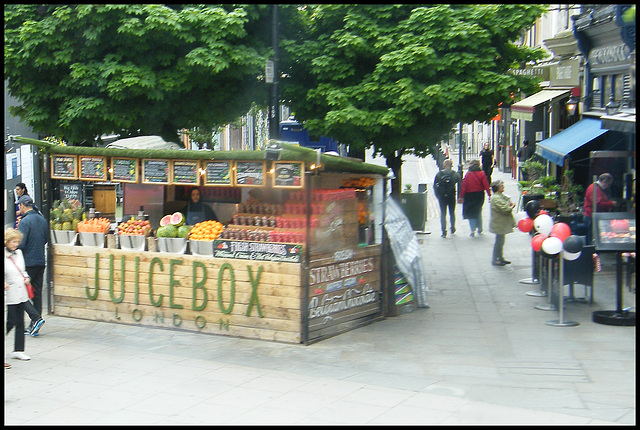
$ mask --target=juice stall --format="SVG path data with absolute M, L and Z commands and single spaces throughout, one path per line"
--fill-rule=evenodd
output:
M 49 267 L 52 310 L 56 315 L 126 324 L 132 324 L 239 337 L 308 344 L 372 322 L 385 316 L 385 288 L 390 271 L 382 255 L 387 245 L 383 227 L 386 168 L 343 157 L 322 154 L 307 148 L 277 142 L 277 156 L 264 151 L 126 150 L 119 149 L 55 146 L 44 142 L 24 139 L 24 143 L 39 144 L 43 150 L 43 168 L 51 183 L 45 197 L 51 203 L 43 213 L 67 211 L 64 195 L 70 188 L 86 199 L 86 189 L 109 190 L 121 186 L 123 214 L 120 219 L 96 207 L 74 203 L 110 222 L 102 232 L 86 232 L 82 221 L 62 231 L 52 218 Z M 187 202 L 188 191 L 197 186 L 204 202 L 214 208 L 219 224 L 188 226 L 183 237 L 168 237 L 161 224 L 183 225 L 179 211 Z

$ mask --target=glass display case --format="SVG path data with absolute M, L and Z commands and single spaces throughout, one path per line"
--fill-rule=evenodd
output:
M 635 213 L 629 212 L 610 212 L 606 213 L 594 213 L 593 218 L 595 226 L 595 242 L 596 250 L 601 251 L 612 251 L 616 252 L 635 251 L 636 237 L 636 226 Z

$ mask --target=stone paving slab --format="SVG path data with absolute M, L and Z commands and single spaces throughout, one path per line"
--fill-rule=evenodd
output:
M 223 425 L 441 424 L 446 425 L 601 425 L 612 424 L 635 425 L 636 380 L 635 327 L 608 326 L 591 322 L 592 311 L 612 308 L 615 303 L 615 273 L 612 259 L 603 255 L 603 271 L 596 274 L 595 303 L 566 305 L 565 317 L 580 323 L 574 327 L 553 327 L 544 322 L 559 317 L 557 312 L 535 309 L 547 299 L 525 295 L 539 286 L 522 284 L 519 280 L 530 276 L 531 253 L 528 235 L 517 231 L 507 236 L 504 254 L 514 262 L 505 268 L 488 265 L 494 236 L 488 232 L 488 207 L 485 203 L 485 232 L 481 237 L 469 238 L 468 225 L 458 210 L 458 233 L 443 240 L 439 234 L 419 234 L 429 286 L 429 308 L 417 309 L 308 346 L 295 345 L 73 319 L 49 315 L 40 337 L 27 339 L 26 351 L 33 359 L 27 362 L 8 359 L 14 367 L 5 371 L 4 425 Z M 436 169 L 433 160 L 412 160 L 427 177 L 421 181 L 430 184 Z M 509 175 L 494 171 L 494 177 L 506 180 L 508 194 L 517 195 L 516 185 Z M 429 215 L 426 228 L 439 233 L 439 217 Z M 625 292 L 625 306 L 635 306 L 635 294 Z M 5 357 L 13 348 L 13 336 L 5 337 Z

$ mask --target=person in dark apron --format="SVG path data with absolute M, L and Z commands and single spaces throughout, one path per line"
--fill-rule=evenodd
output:
M 199 188 L 193 188 L 190 193 L 190 201 L 185 207 L 182 212 L 185 217 L 185 224 L 192 226 L 200 222 L 208 220 L 218 220 L 216 214 L 210 206 L 201 202 L 200 199 L 201 196 Z

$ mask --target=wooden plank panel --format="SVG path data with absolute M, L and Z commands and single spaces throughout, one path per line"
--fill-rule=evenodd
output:
M 59 315 L 121 323 L 157 326 L 176 329 L 299 343 L 301 335 L 301 298 L 303 289 L 300 285 L 301 265 L 295 264 L 264 262 L 252 262 L 184 255 L 153 253 L 133 254 L 125 251 L 106 249 L 98 251 L 97 298 L 91 301 L 87 294 L 94 294 L 96 282 L 96 250 L 79 247 L 59 247 L 54 254 L 54 311 Z M 203 288 L 206 292 L 208 301 L 202 310 L 193 310 L 195 293 L 195 306 L 204 306 Z M 120 299 L 123 277 L 124 281 L 124 294 L 121 303 L 114 303 Z M 163 264 L 153 264 L 153 274 L 149 273 L 155 257 Z M 152 275 L 153 296 L 149 290 L 149 280 Z M 193 288 L 194 266 L 196 270 L 196 289 Z M 121 269 L 121 256 L 124 256 L 124 273 Z M 108 290 L 113 282 L 113 298 Z M 202 264 L 208 276 L 205 281 Z M 113 271 L 109 268 L 113 257 Z M 138 260 L 136 274 L 136 256 Z M 138 290 L 136 298 L 136 282 Z

